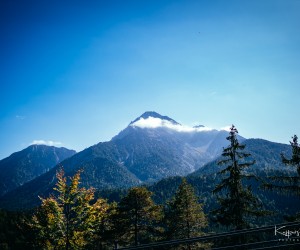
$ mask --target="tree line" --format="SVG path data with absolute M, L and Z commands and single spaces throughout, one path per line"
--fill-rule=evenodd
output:
M 51 195 L 47 198 L 41 198 L 41 205 L 26 224 L 30 232 L 29 245 L 34 249 L 112 249 L 113 247 L 137 245 L 164 240 L 190 238 L 204 235 L 209 225 L 208 217 L 203 211 L 203 205 L 199 201 L 192 186 L 183 178 L 174 196 L 164 204 L 156 205 L 152 198 L 152 194 L 146 187 L 140 186 L 129 189 L 126 195 L 118 202 L 109 202 L 102 198 L 95 198 L 95 190 L 91 188 L 84 188 L 80 186 L 80 170 L 73 177 L 66 177 L 61 168 L 57 173 L 57 182 L 55 188 L 56 195 Z M 254 218 L 271 215 L 271 211 L 266 211 L 258 197 L 253 194 L 251 185 L 247 181 L 253 179 L 259 180 L 257 176 L 247 173 L 245 169 L 250 168 L 256 162 L 247 160 L 250 155 L 244 151 L 245 145 L 240 144 L 237 138 L 238 131 L 233 124 L 228 135 L 229 146 L 223 149 L 222 160 L 217 163 L 225 166 L 218 174 L 222 177 L 220 182 L 215 186 L 213 193 L 217 198 L 217 208 L 210 212 L 213 223 L 219 224 L 228 230 L 237 230 L 250 228 L 250 221 Z M 283 163 L 296 169 L 297 176 L 277 176 L 269 177 L 267 181 L 263 181 L 261 185 L 264 189 L 275 190 L 286 193 L 292 192 L 300 198 L 300 148 L 296 134 L 290 143 L 292 148 L 292 154 L 291 158 L 281 155 Z M 211 245 L 202 243 L 194 243 L 177 247 L 179 249 L 209 249 Z M 300 221 L 300 212 L 286 220 Z M 236 242 L 245 242 L 246 238 L 237 238 Z
M 203 212 L 202 207 L 197 198 L 191 185 L 189 185 L 184 178 L 174 197 L 164 206 L 155 204 L 151 197 L 152 193 L 145 187 L 134 187 L 128 190 L 127 195 L 123 197 L 119 203 L 109 203 L 102 198 L 94 199 L 94 189 L 80 188 L 80 171 L 70 178 L 66 178 L 62 168 L 57 174 L 58 181 L 55 188 L 57 192 L 57 196 L 53 195 L 45 199 L 41 198 L 42 203 L 37 212 L 33 216 L 30 225 L 35 235 L 35 247 L 41 249 L 112 249 L 112 246 L 123 246 L 136 245 L 166 239 L 188 238 L 202 235 L 202 230 L 207 224 L 207 219 Z

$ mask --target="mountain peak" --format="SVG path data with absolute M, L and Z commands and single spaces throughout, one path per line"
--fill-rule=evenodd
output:
M 1 196 L 11 191 L 41 175 L 53 168 L 59 163 L 68 158 L 72 156 L 76 153 L 74 150 L 70 150 L 65 148 L 57 148 L 52 146 L 40 145 L 32 145 L 18 152 L 13 153 L 8 157 L 0 160 L 0 196 Z
M 206 126 L 202 125 L 195 125 L 197 126 L 194 126 L 192 127 L 197 129 L 198 128 L 204 128 Z
M 130 125 L 133 124 L 141 119 L 148 119 L 150 117 L 168 121 L 174 124 L 178 124 L 179 126 L 179 123 L 167 116 L 163 116 L 158 113 L 154 111 L 148 111 L 144 113 L 139 117 L 135 119 L 135 120 L 130 123 Z
M 194 127 L 192 127 L 180 124 L 167 116 L 163 116 L 153 111 L 149 111 L 147 112 L 146 112 L 129 124 L 130 127 L 149 128 L 147 129 L 163 128 L 179 132 L 189 132 L 194 133 L 199 132 L 210 131 L 215 130 L 201 125 Z

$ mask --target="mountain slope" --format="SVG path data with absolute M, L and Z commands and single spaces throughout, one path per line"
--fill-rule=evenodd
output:
M 246 146 L 244 151 L 251 154 L 251 157 L 248 157 L 249 161 L 254 160 L 256 161 L 254 165 L 249 169 L 252 170 L 266 171 L 271 170 L 278 170 L 283 171 L 281 170 L 289 171 L 289 167 L 288 169 L 283 163 L 282 165 L 280 154 L 283 153 L 288 156 L 291 155 L 291 149 L 290 145 L 272 142 L 266 140 L 260 139 L 248 139 L 242 142 Z M 218 156 L 218 158 L 205 165 L 204 167 L 198 170 L 191 174 L 193 176 L 199 176 L 204 175 L 215 174 L 225 167 L 216 163 L 222 158 Z
M 99 143 L 84 150 L 63 161 L 48 172 L 30 182 L 7 194 L 0 199 L 0 207 L 13 208 L 29 208 L 39 203 L 38 195 L 47 196 L 51 192 L 56 181 L 55 174 L 62 165 L 67 176 L 73 176 L 78 170 L 83 169 L 81 184 L 87 187 L 93 187 L 99 190 L 118 188 L 126 188 L 144 183 L 152 183 L 168 177 L 189 175 L 194 176 L 200 176 L 217 173 L 222 167 L 217 165 L 216 159 L 221 155 L 223 147 L 228 145 L 227 137 L 228 131 L 211 129 L 201 126 L 191 128 L 180 124 L 166 116 L 162 116 L 154 112 L 146 112 L 132 122 L 122 131 L 108 142 Z M 246 151 L 251 153 L 256 162 L 255 168 L 260 170 L 269 169 L 275 170 L 285 168 L 280 162 L 280 153 L 289 151 L 289 145 L 275 143 L 260 139 L 246 139 L 239 137 L 246 145 Z
M 41 145 L 32 145 L 19 152 L 14 153 L 10 156 L 0 161 L 0 196 L 16 188 L 48 171 L 62 161 L 76 153 L 74 150 L 70 150 L 65 148 L 59 148 L 51 146 Z
M 154 112 L 146 112 L 132 122 L 122 131 L 110 141 L 96 144 L 78 153 L 62 162 L 52 170 L 40 177 L 16 190 L 17 192 L 8 194 L 1 199 L 0 206 L 2 206 L 4 200 L 7 205 L 9 200 L 13 200 L 15 195 L 21 197 L 25 204 L 18 204 L 24 207 L 34 205 L 38 200 L 37 195 L 50 194 L 55 180 L 55 172 L 63 165 L 66 175 L 72 175 L 80 169 L 84 170 L 82 176 L 82 185 L 87 186 L 92 186 L 98 189 L 103 189 L 121 187 L 129 187 L 145 182 L 153 182 L 171 176 L 186 175 L 200 168 L 208 162 L 216 158 L 221 152 L 221 146 L 227 143 L 225 139 L 227 132 L 207 128 L 203 126 L 191 127 L 183 126 L 167 116 L 162 116 Z M 216 150 L 215 145 L 220 145 L 220 148 Z M 31 202 L 33 197 L 35 202 Z
M 184 126 L 172 119 L 166 116 L 162 116 L 154 112 L 147 112 L 129 124 L 129 126 L 112 139 L 119 149 L 123 149 L 123 154 L 121 154 L 121 160 L 127 168 L 137 176 L 142 181 L 155 181 L 169 176 L 182 175 L 188 174 L 198 169 L 210 161 L 216 158 L 221 152 L 222 146 L 227 145 L 226 137 L 228 132 L 207 128 L 203 126 L 191 127 Z M 218 144 L 219 148 L 212 147 L 214 144 Z
M 259 225 L 279 223 L 283 223 L 285 221 L 284 217 L 295 215 L 299 210 L 300 202 L 299 197 L 292 194 L 285 194 L 262 189 L 259 182 L 253 181 L 249 183 L 252 187 L 253 192 L 261 201 L 265 209 L 276 212 L 273 215 L 255 219 L 252 223 Z M 203 205 L 203 209 L 208 216 L 211 216 L 211 211 L 218 207 L 217 198 L 211 191 L 221 182 L 221 176 L 213 174 L 214 175 L 208 175 L 194 176 L 190 175 L 186 177 L 187 181 L 194 187 L 196 193 Z M 153 192 L 153 198 L 158 204 L 163 204 L 174 196 L 176 191 L 182 180 L 180 177 L 170 177 L 148 186 L 149 190 Z M 284 170 L 275 170 L 268 169 L 262 170 L 256 169 L 254 171 L 256 175 L 262 177 L 267 175 L 272 176 L 287 175 Z M 108 198 L 116 198 L 108 192 Z

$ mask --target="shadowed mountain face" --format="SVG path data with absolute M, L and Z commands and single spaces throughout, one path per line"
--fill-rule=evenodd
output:
M 17 152 L 6 158 L 0 161 L 0 196 L 1 196 L 10 191 L 39 176 L 44 173 L 48 172 L 51 168 L 55 167 L 58 163 L 64 160 L 69 157 L 73 156 L 76 152 L 73 150 L 69 150 L 65 148 L 60 148 L 52 147 L 44 145 L 32 145 L 27 148 L 19 152 Z
M 96 188 L 100 190 L 116 188 L 126 188 L 144 183 L 152 183 L 168 177 L 189 175 L 193 172 L 197 175 L 212 173 L 216 173 L 219 169 L 215 161 L 221 154 L 224 147 L 228 145 L 227 137 L 229 132 L 223 130 L 219 131 L 201 126 L 192 127 L 183 126 L 167 116 L 162 116 L 154 112 L 147 112 L 132 122 L 122 131 L 108 142 L 99 143 L 80 152 L 65 160 L 48 172 L 0 198 L 0 207 L 17 209 L 22 208 L 29 208 L 39 204 L 38 196 L 47 196 L 51 192 L 56 181 L 55 174 L 62 165 L 67 176 L 74 175 L 79 169 L 83 169 L 81 182 L 83 186 Z M 246 140 L 241 137 L 237 138 L 247 144 L 246 150 L 252 153 L 259 167 L 281 168 L 279 156 L 281 152 L 286 152 L 289 146 L 287 145 L 274 143 L 259 139 Z

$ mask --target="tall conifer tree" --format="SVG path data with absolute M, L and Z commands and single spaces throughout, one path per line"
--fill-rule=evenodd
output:
M 152 193 L 144 187 L 134 187 L 129 190 L 127 194 L 120 202 L 117 208 L 117 214 L 115 220 L 116 232 L 119 237 L 119 242 L 122 244 L 132 244 L 137 245 L 143 243 L 147 243 L 153 240 L 155 240 L 156 236 L 159 232 L 159 227 L 157 227 L 158 223 L 161 219 L 162 215 L 161 207 L 154 203 L 151 197 Z
M 298 142 L 298 138 L 295 134 L 290 142 L 290 143 L 292 150 L 292 154 L 290 159 L 286 157 L 283 153 L 281 155 L 282 163 L 286 165 L 287 167 L 294 168 L 295 172 L 297 172 L 293 175 L 287 176 L 278 176 L 268 177 L 271 181 L 271 183 L 264 184 L 267 189 L 275 190 L 273 189 L 278 190 L 283 193 L 286 194 L 290 194 L 298 196 L 300 199 L 300 146 Z M 287 220 L 292 221 L 299 221 L 300 219 L 300 210 L 295 216 L 291 216 L 286 218 Z
M 290 159 L 286 158 L 283 154 L 281 154 L 282 160 L 282 162 L 288 166 L 295 167 L 298 175 L 300 179 L 300 146 L 298 142 L 298 138 L 297 135 L 295 135 L 292 137 L 292 141 L 290 141 L 290 142 L 292 149 L 292 156 Z M 294 188 L 296 192 L 299 192 L 299 187 L 295 187 L 297 188 Z
M 198 201 L 197 197 L 192 186 L 188 183 L 184 177 L 175 195 L 167 205 L 165 217 L 167 229 L 166 230 L 166 234 L 168 239 L 177 239 L 190 238 L 199 236 L 203 235 L 202 229 L 207 226 L 207 220 L 203 211 L 202 206 Z M 189 249 L 199 249 L 200 244 L 196 245 L 194 244 L 192 245 L 190 244 L 186 247 Z
M 243 180 L 255 177 L 252 175 L 246 175 L 244 169 L 253 165 L 256 161 L 246 161 L 246 158 L 250 156 L 250 154 L 243 152 L 245 145 L 241 145 L 237 138 L 238 131 L 233 124 L 230 130 L 229 135 L 226 139 L 231 143 L 228 147 L 223 149 L 222 157 L 226 158 L 218 162 L 219 165 L 227 165 L 224 169 L 219 172 L 219 174 L 225 175 L 222 181 L 217 185 L 213 191 L 214 194 L 220 194 L 218 197 L 219 208 L 212 212 L 216 217 L 217 222 L 221 224 L 237 230 L 247 228 L 249 227 L 249 219 L 254 216 L 260 216 L 265 215 L 265 212 L 261 210 L 262 206 L 257 197 L 254 196 L 251 189 L 251 186 L 246 186 Z

